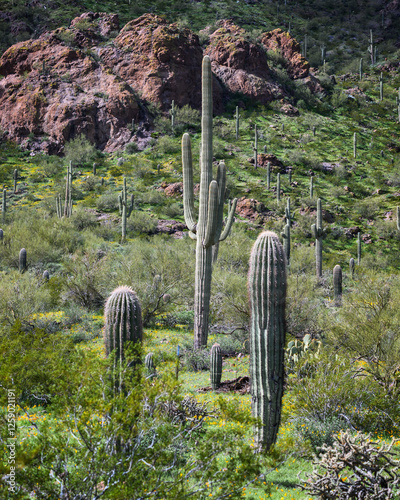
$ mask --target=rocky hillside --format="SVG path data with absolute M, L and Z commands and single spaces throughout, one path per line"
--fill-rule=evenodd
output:
M 119 149 L 129 142 L 137 142 L 139 149 L 145 144 L 152 127 L 155 109 L 167 114 L 173 101 L 180 107 L 186 105 L 200 109 L 200 73 L 203 54 L 210 55 L 214 76 L 214 113 L 222 113 L 229 98 L 236 94 L 263 104 L 279 99 L 290 114 L 292 101 L 289 88 L 277 80 L 274 72 L 269 69 L 267 51 L 273 51 L 281 56 L 290 79 L 304 82 L 312 91 L 322 93 L 323 89 L 313 74 L 307 61 L 301 54 L 299 43 L 287 33 L 279 29 L 261 34 L 260 43 L 250 41 L 244 29 L 227 20 L 220 21 L 216 30 L 209 34 L 209 43 L 203 48 L 197 35 L 187 28 L 181 27 L 153 14 L 146 14 L 128 23 L 120 30 L 118 15 L 86 13 L 71 21 L 70 28 L 59 28 L 34 39 L 12 45 L 0 58 L 0 128 L 12 139 L 28 149 L 50 153 L 61 153 L 65 142 L 83 133 L 97 148 L 107 151 Z

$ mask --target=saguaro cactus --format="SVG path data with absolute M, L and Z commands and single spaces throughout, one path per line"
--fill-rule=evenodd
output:
M 254 165 L 256 169 L 258 166 L 257 155 L 258 157 L 258 140 L 257 125 L 255 125 L 255 136 L 253 148 L 254 158 Z
M 26 271 L 27 267 L 27 252 L 25 248 L 22 248 L 19 253 L 19 269 L 20 273 L 24 273 Z
M 72 162 L 70 161 L 68 167 L 67 165 L 66 187 L 65 203 L 64 208 L 64 216 L 69 218 L 72 214 Z
M 354 258 L 350 258 L 349 265 L 349 267 L 352 279 L 354 279 L 355 265 L 355 263 Z
M 3 193 L 2 208 L 2 217 L 3 223 L 5 222 L 7 207 L 7 194 L 6 189 L 3 189 Z
M 374 43 L 372 30 L 370 30 L 370 41 L 368 49 L 369 54 L 370 52 L 371 58 L 371 64 L 374 65 L 376 61 L 375 60 L 376 53 Z
M 223 232 L 223 209 L 225 196 L 226 174 L 225 164 L 221 162 L 218 167 L 217 180 L 212 180 L 212 162 L 213 158 L 212 145 L 212 78 L 210 57 L 204 56 L 202 67 L 202 127 L 201 150 L 201 168 L 198 223 L 194 219 L 194 193 L 192 160 L 190 138 L 189 134 L 184 134 L 182 139 L 183 191 L 185 221 L 188 228 L 190 237 L 197 240 L 196 245 L 196 257 L 194 319 L 194 344 L 195 348 L 207 345 L 212 267 L 212 252 L 213 246 L 224 240 L 229 234 L 233 221 L 237 200 L 233 199 Z
M 119 211 L 122 221 L 121 220 L 122 232 L 122 239 L 121 237 L 122 242 L 126 241 L 126 232 L 127 218 L 129 218 L 133 209 L 134 197 L 132 193 L 130 201 L 130 205 L 128 208 L 127 193 L 126 183 L 126 179 L 124 176 L 123 181 L 123 188 L 121 193 L 118 198 L 119 206 Z
M 211 386 L 213 390 L 217 390 L 220 385 L 222 374 L 222 357 L 220 345 L 216 343 L 211 347 L 210 358 L 210 378 Z
M 353 137 L 353 157 L 356 158 L 357 156 L 357 136 L 356 132 L 354 132 Z
M 127 342 L 137 343 L 142 341 L 143 331 L 141 309 L 139 301 L 134 291 L 129 286 L 120 286 L 114 290 L 106 301 L 104 313 L 105 315 L 104 339 L 107 357 L 114 351 L 115 355 L 114 365 L 115 367 L 125 359 L 125 348 Z
M 288 266 L 290 262 L 290 224 L 286 223 L 285 227 L 284 225 L 284 230 L 281 234 L 281 235 L 283 239 L 283 244 L 287 261 Z
M 312 175 L 310 178 L 310 198 L 313 198 L 314 196 L 314 180 L 313 182 L 314 177 Z
M 259 235 L 251 251 L 248 284 L 251 316 L 250 323 L 250 368 L 252 407 L 252 413 L 254 417 L 260 420 L 261 425 L 256 425 L 256 442 L 258 447 L 268 450 L 276 440 L 281 416 L 281 406 L 284 383 L 285 312 L 286 288 L 286 260 L 283 248 L 276 234 L 268 230 Z
M 14 195 L 17 191 L 17 186 L 18 174 L 18 170 L 16 169 L 14 169 L 13 175 L 13 179 Z
M 380 97 L 380 101 L 384 100 L 383 99 L 383 74 L 381 71 L 379 78 Z
M 342 297 L 342 269 L 340 265 L 336 265 L 333 270 L 333 276 L 334 296 L 334 300 L 336 305 L 339 306 L 341 305 Z
M 362 79 L 363 75 L 363 58 L 360 58 L 359 65 L 359 76 L 360 80 Z
M 280 200 L 280 190 L 281 192 L 280 183 L 280 173 L 278 173 L 277 176 L 277 183 L 276 192 L 277 202 L 281 201 Z
M 172 130 L 173 130 L 175 126 L 176 110 L 174 102 L 174 100 L 172 100 L 170 113 L 171 117 L 171 126 Z
M 239 111 L 239 108 L 240 107 L 236 106 L 236 111 L 234 117 L 236 121 L 236 140 L 238 140 L 239 136 L 240 117 Z
M 47 271 L 46 269 L 43 273 L 42 278 L 43 276 L 43 280 L 47 282 L 48 280 L 49 282 L 50 276 L 48 269 Z
M 322 212 L 321 199 L 318 199 L 317 204 L 317 220 L 316 224 L 312 224 L 311 229 L 313 235 L 315 239 L 316 269 L 316 274 L 318 278 L 322 278 L 322 241 L 324 233 L 322 226 Z

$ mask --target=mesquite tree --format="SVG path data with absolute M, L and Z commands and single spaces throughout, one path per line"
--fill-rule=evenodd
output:
M 192 160 L 190 136 L 186 132 L 182 139 L 183 189 L 185 223 L 189 230 L 189 236 L 197 241 L 196 247 L 195 294 L 194 301 L 194 347 L 199 348 L 207 345 L 212 268 L 212 261 L 213 247 L 228 236 L 232 225 L 236 206 L 236 198 L 231 205 L 223 232 L 223 211 L 225 196 L 226 174 L 225 164 L 221 162 L 218 167 L 217 180 L 212 180 L 212 162 L 213 158 L 212 137 L 212 75 L 210 57 L 204 56 L 202 66 L 202 113 L 201 162 L 201 168 L 198 223 L 195 222 L 194 213 L 194 193 Z

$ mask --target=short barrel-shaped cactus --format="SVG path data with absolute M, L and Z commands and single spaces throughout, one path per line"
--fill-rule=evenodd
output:
M 125 286 L 120 286 L 113 291 L 107 300 L 105 306 L 105 315 L 104 338 L 107 356 L 114 352 L 116 362 L 122 362 L 125 357 L 124 353 L 127 342 L 137 343 L 142 341 L 143 332 L 141 308 L 138 298 L 132 288 Z
M 19 270 L 22 274 L 23 273 L 26 271 L 27 267 L 27 252 L 25 248 L 22 248 L 19 253 Z

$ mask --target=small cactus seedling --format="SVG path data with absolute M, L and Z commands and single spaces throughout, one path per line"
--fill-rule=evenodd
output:
M 262 425 L 256 425 L 256 433 L 255 440 L 258 448 L 267 450 L 275 443 L 280 422 L 284 379 L 285 318 L 286 284 L 286 260 L 283 248 L 277 235 L 270 231 L 265 231 L 259 235 L 252 248 L 249 265 L 248 284 L 250 303 L 250 368 L 252 407 L 252 413 L 254 417 L 260 420 Z
M 25 248 L 22 248 L 19 253 L 19 269 L 20 273 L 24 273 L 26 271 L 27 267 L 27 252 Z
M 145 367 L 147 371 L 149 377 L 154 377 L 156 374 L 156 370 L 154 362 L 154 354 L 151 352 L 147 354 L 145 358 Z
M 335 306 L 340 306 L 342 301 L 342 269 L 340 265 L 336 265 L 333 270 L 333 277 L 334 295 Z
M 217 342 L 211 347 L 210 358 L 210 376 L 211 386 L 213 390 L 217 390 L 220 385 L 222 374 L 222 355 L 220 346 Z
M 351 274 L 351 278 L 354 279 L 355 267 L 355 262 L 354 258 L 350 258 L 349 265 L 350 272 Z

